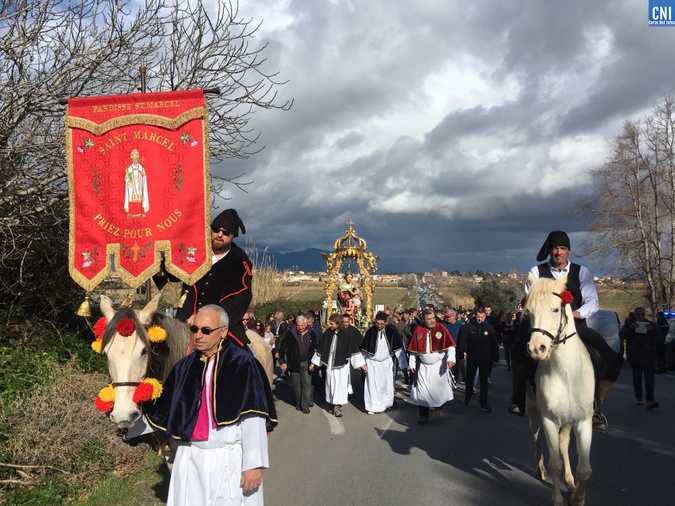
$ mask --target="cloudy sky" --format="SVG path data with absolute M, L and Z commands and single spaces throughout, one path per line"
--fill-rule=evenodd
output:
M 255 43 L 269 43 L 266 55 L 271 66 L 287 84 L 280 88 L 280 100 L 295 99 L 290 111 L 258 111 L 252 121 L 266 149 L 244 161 L 231 161 L 216 170 L 227 177 L 242 173 L 252 182 L 246 194 L 231 186 L 223 194 L 231 199 L 220 206 L 237 208 L 256 244 L 284 253 L 313 247 L 332 250 L 334 240 L 344 234 L 350 218 L 372 252 L 380 256 L 425 256 L 452 270 L 525 271 L 534 264 L 536 255 L 549 230 L 563 229 L 571 234 L 573 251 L 584 235 L 586 221 L 570 212 L 571 201 L 593 189 L 588 170 L 603 163 L 612 142 L 626 120 L 643 117 L 675 87 L 675 28 L 648 27 L 648 0 L 507 0 L 476 2 L 444 0 L 240 0 L 240 14 L 263 22 Z

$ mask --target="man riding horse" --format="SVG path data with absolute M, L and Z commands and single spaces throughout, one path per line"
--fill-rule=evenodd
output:
M 563 231 L 552 231 L 548 236 L 537 257 L 537 261 L 541 262 L 549 257 L 548 261 L 533 267 L 530 272 L 537 278 L 551 278 L 558 279 L 567 274 L 567 288 L 575 298 L 571 304 L 575 321 L 576 331 L 588 350 L 594 366 L 596 381 L 596 412 L 593 418 L 593 428 L 604 432 L 608 429 L 606 421 L 599 411 L 600 405 L 618 378 L 622 364 L 622 357 L 612 350 L 601 335 L 587 326 L 586 319 L 598 310 L 598 298 L 596 288 L 590 271 L 585 267 L 569 261 L 570 243 L 568 235 Z M 521 335 L 513 350 L 513 391 L 509 413 L 524 416 L 526 379 L 532 380 L 537 365 L 527 354 L 525 348 L 528 338 L 529 323 L 525 317 L 521 326 Z M 529 283 L 525 282 L 525 296 L 529 292 Z

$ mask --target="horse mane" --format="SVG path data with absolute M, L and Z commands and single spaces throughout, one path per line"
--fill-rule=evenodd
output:
M 180 321 L 159 312 L 155 312 L 152 316 L 150 326 L 159 326 L 166 331 L 167 337 L 165 341 L 156 345 L 150 345 L 150 350 L 148 365 L 148 376 L 152 376 L 162 382 L 164 381 L 175 364 L 182 358 L 186 356 L 190 340 L 192 336 L 187 325 Z
M 554 295 L 557 280 L 550 278 L 539 278 L 531 284 L 524 307 L 525 310 L 529 309 L 533 303 L 545 300 Z

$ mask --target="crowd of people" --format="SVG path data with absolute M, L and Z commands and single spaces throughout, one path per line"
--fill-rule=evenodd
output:
M 477 387 L 481 412 L 491 413 L 488 398 L 491 370 L 500 362 L 500 345 L 504 350 L 506 366 L 512 373 L 512 395 L 508 413 L 523 416 L 527 382 L 532 383 L 536 365 L 524 349 L 530 333 L 528 319 L 521 311 L 495 314 L 490 306 L 468 309 L 432 306 L 379 311 L 363 332 L 354 326 L 354 313 L 360 311 L 360 286 L 346 275 L 339 295 L 344 314 L 331 314 L 323 328 L 317 310 L 285 315 L 279 311 L 258 320 L 250 309 L 252 266 L 245 252 L 232 241 L 246 228 L 234 208 L 220 213 L 211 224 L 213 263 L 211 270 L 193 286 L 184 285 L 176 317 L 188 324 L 193 335 L 193 351 L 175 365 L 157 402 L 146 412 L 147 422 L 162 435 L 179 441 L 167 502 L 171 506 L 195 504 L 263 504 L 262 470 L 269 465 L 266 436 L 278 423 L 273 388 L 280 381 L 291 381 L 295 407 L 308 415 L 317 399 L 326 404 L 332 416 L 340 417 L 353 389 L 351 369 L 362 370 L 364 408 L 369 416 L 395 407 L 395 383 L 399 370 L 419 413 L 417 424 L 424 425 L 439 417 L 444 404 L 453 399 L 458 383 L 464 383 L 464 404 L 469 407 Z M 530 279 L 565 277 L 577 332 L 596 360 L 596 414 L 619 374 L 624 356 L 611 350 L 603 338 L 585 324 L 598 307 L 597 293 L 588 269 L 568 261 L 571 246 L 566 232 L 551 232 L 536 259 L 541 263 L 530 270 Z M 651 410 L 659 406 L 654 397 L 654 374 L 666 366 L 662 359 L 665 326 L 675 322 L 648 322 L 643 308 L 636 308 L 621 330 L 632 369 L 636 404 Z M 163 270 L 154 279 L 159 288 L 174 277 Z M 668 331 L 675 343 L 675 324 Z

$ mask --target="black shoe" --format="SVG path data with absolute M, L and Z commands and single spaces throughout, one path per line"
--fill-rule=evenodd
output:
M 646 409 L 648 410 L 652 410 L 658 408 L 659 406 L 659 405 L 658 401 L 648 401 L 646 405 Z
M 492 410 L 489 406 L 485 405 L 486 406 L 481 406 L 480 410 L 483 412 L 491 412 Z
M 340 405 L 336 405 L 334 408 L 333 413 L 335 417 L 341 417 L 343 416 L 342 409 Z
M 310 411 L 309 407 L 305 406 L 306 407 L 302 407 L 302 412 L 305 414 L 309 414 L 310 412 Z
M 428 423 L 428 418 L 426 417 L 420 417 L 418 420 L 418 425 L 423 425 Z
M 314 407 L 314 403 L 312 402 L 310 403 L 309 404 L 310 409 L 312 407 Z
M 465 396 L 464 402 L 465 406 L 468 406 L 470 404 L 471 400 L 471 396 Z
M 520 409 L 520 407 L 516 404 L 511 404 L 509 408 L 508 409 L 508 413 L 511 414 L 519 416 L 524 416 L 524 411 Z
M 298 403 L 295 407 L 296 410 L 300 411 L 302 409 L 300 405 Z

